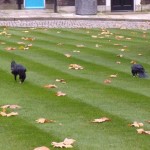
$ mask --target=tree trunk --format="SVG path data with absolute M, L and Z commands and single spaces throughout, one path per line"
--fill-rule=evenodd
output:
M 75 0 L 76 14 L 79 15 L 93 15 L 97 14 L 97 0 Z

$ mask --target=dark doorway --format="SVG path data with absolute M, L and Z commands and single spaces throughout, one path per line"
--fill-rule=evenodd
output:
M 114 11 L 132 11 L 133 9 L 133 1 L 135 0 L 111 0 L 111 10 Z

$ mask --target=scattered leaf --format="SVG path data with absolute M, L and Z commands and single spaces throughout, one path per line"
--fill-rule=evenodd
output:
M 9 51 L 13 50 L 16 50 L 16 48 L 14 47 L 8 47 L 4 49 Z
M 49 84 L 44 86 L 46 88 L 56 88 L 58 87 L 54 84 Z
M 21 106 L 17 105 L 4 105 L 0 107 L 3 108 L 11 108 L 12 109 L 21 108 Z
M 118 54 L 117 57 L 121 57 L 120 58 L 124 56 L 122 54 Z
M 72 56 L 69 54 L 65 54 L 66 57 L 69 58 Z
M 77 64 L 70 64 L 69 67 L 69 69 L 82 70 L 83 68 L 83 67 Z
M 144 126 L 144 124 L 143 123 L 139 123 L 135 121 L 135 123 L 134 121 L 131 125 L 130 123 L 129 126 L 140 127 Z
M 94 38 L 97 38 L 97 35 L 93 35 L 90 37 Z
M 29 41 L 34 41 L 36 39 L 33 37 L 23 37 L 20 39 L 24 40 Z
M 25 43 L 23 42 L 17 42 L 17 44 L 21 45 L 25 45 Z
M 76 47 L 86 47 L 82 44 L 77 44 Z
M 52 147 L 59 148 L 72 148 L 73 147 L 72 144 L 76 141 L 73 139 L 64 138 L 66 139 L 62 142 L 54 142 L 50 143 L 54 146 Z
M 0 112 L 1 117 L 2 116 L 10 117 L 11 116 L 15 116 L 19 114 L 16 112 L 7 113 L 5 112 Z
M 35 121 L 38 123 L 42 123 L 40 124 L 47 123 L 51 123 L 56 121 L 52 120 L 49 120 L 44 118 L 40 118 Z
M 56 94 L 56 96 L 65 96 L 67 94 L 65 93 L 64 93 L 60 91 L 59 90 Z
M 106 84 L 110 84 L 112 81 L 109 79 L 105 79 L 104 82 Z
M 63 79 L 56 79 L 55 81 L 58 82 L 65 83 L 67 82 Z
M 91 122 L 96 123 L 102 123 L 107 121 L 111 121 L 111 119 L 105 117 L 101 117 L 103 118 L 95 119 Z
M 42 147 L 38 147 L 33 150 L 51 150 L 47 147 L 43 146 Z
M 116 78 L 117 76 L 117 74 L 113 74 L 109 76 L 111 77 L 109 78 Z
M 136 61 L 133 60 L 129 63 L 133 64 L 136 64 Z
M 81 53 L 80 52 L 79 50 L 73 50 L 73 52 L 77 53 Z
M 121 64 L 121 62 L 120 61 L 116 61 L 117 64 Z
M 146 134 L 150 135 L 150 131 L 145 131 L 145 130 L 141 128 L 142 129 L 137 129 L 138 134 Z

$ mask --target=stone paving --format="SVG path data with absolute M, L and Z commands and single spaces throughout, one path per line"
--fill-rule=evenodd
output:
M 44 28 L 111 28 L 134 29 L 141 29 L 145 30 L 146 29 L 150 29 L 150 22 L 148 21 L 143 22 L 131 21 L 114 21 L 90 20 L 64 20 L 60 19 L 62 20 L 27 20 L 9 21 L 0 21 L 0 26 L 18 27 L 27 27 Z

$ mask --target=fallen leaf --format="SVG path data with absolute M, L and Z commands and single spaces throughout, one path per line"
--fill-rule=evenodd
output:
M 133 64 L 136 64 L 136 61 L 133 60 L 129 63 Z
M 80 52 L 79 50 L 73 50 L 73 52 L 77 53 L 81 53 Z
M 40 118 L 35 121 L 38 123 L 42 123 L 40 124 L 47 123 L 51 123 L 56 121 L 52 120 L 49 120 L 44 118 Z
M 90 37 L 94 38 L 97 38 L 97 35 L 93 35 Z
M 63 142 L 64 142 L 65 145 L 72 145 L 75 141 L 76 140 L 72 139 L 65 138 Z
M 96 44 L 95 47 L 97 47 L 97 48 L 102 46 L 103 45 Z
M 65 83 L 67 82 L 63 79 L 56 79 L 55 81 L 58 82 Z
M 117 57 L 121 57 L 120 58 L 124 56 L 122 54 L 118 54 Z
M 20 44 L 25 45 L 25 43 L 23 42 L 17 42 L 17 44 L 19 44 L 22 45 Z
M 4 105 L 0 107 L 3 108 L 11 108 L 12 109 L 21 108 L 21 106 L 17 105 Z
M 2 116 L 10 117 L 11 116 L 15 116 L 19 114 L 16 112 L 7 113 L 5 112 L 0 112 L 1 117 Z
M 120 61 L 116 61 L 117 64 L 121 64 L 121 62 Z
M 20 39 L 24 40 L 29 41 L 34 41 L 36 39 L 33 37 L 23 37 Z
M 43 146 L 42 147 L 38 147 L 33 150 L 51 150 L 47 147 Z
M 59 90 L 56 94 L 56 96 L 65 96 L 67 94 L 65 93 L 64 93 L 60 91 Z
M 91 122 L 96 123 L 102 123 L 107 121 L 111 121 L 111 119 L 105 117 L 101 117 L 103 118 L 95 119 Z
M 76 140 L 72 139 L 65 138 L 63 142 L 54 142 L 50 143 L 54 146 L 52 147 L 59 148 L 72 148 L 73 146 L 72 145 L 75 141 Z
M 125 49 L 118 49 L 121 51 L 125 51 Z
M 9 51 L 13 50 L 16 50 L 16 48 L 14 47 L 8 47 L 4 49 Z
M 72 56 L 69 54 L 65 54 L 66 57 L 69 58 Z
M 150 120 L 146 121 L 146 122 L 150 123 Z
M 114 43 L 116 44 L 113 45 L 117 46 L 121 46 L 121 44 Z
M 46 88 L 56 88 L 58 87 L 54 84 L 49 84 L 44 86 Z
M 134 121 L 131 125 L 130 123 L 129 126 L 140 127 L 144 126 L 144 124 L 143 123 L 139 123 L 135 121 L 135 123 Z
M 117 74 L 113 74 L 109 76 L 111 77 L 109 78 L 116 78 L 117 76 Z
M 21 32 L 27 33 L 30 32 L 26 30 L 24 31 Z
M 112 81 L 109 79 L 105 79 L 104 82 L 106 84 L 110 84 Z
M 62 142 L 57 143 L 59 142 L 53 142 L 50 144 L 52 144 L 54 148 L 65 148 L 65 144 Z
M 126 40 L 131 40 L 131 38 L 126 38 Z
M 82 70 L 83 68 L 83 67 L 77 64 L 70 64 L 69 67 L 69 69 Z
M 82 44 L 77 44 L 76 47 L 86 47 Z
M 150 131 L 145 131 L 145 130 L 141 128 L 142 129 L 137 129 L 138 134 L 146 134 L 150 135 Z

